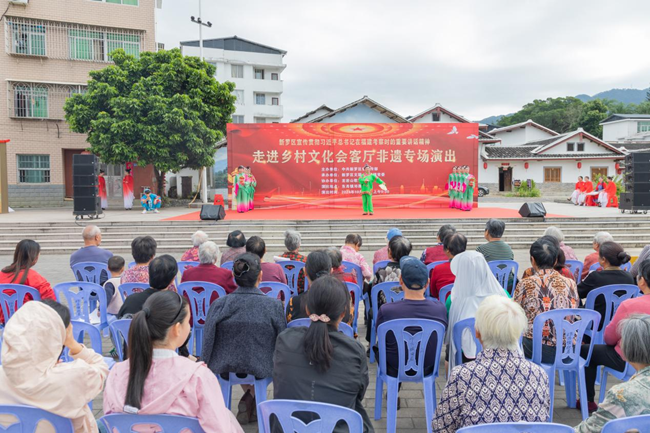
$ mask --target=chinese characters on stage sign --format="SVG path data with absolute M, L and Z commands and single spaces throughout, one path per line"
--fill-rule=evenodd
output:
M 456 163 L 456 152 L 452 149 L 443 150 L 439 149 L 419 149 L 415 150 L 409 149 L 404 150 L 400 149 L 380 150 L 340 150 L 336 152 L 329 150 L 313 150 L 309 151 L 303 150 L 284 150 L 280 152 L 276 150 L 256 150 L 252 152 L 253 164 L 284 164 L 288 163 L 317 164 L 343 164 L 348 163 L 352 164 L 371 163 L 416 163 Z

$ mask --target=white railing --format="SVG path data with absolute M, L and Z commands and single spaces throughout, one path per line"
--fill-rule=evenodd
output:
M 87 86 L 79 84 L 65 83 L 39 82 L 27 82 L 8 80 L 7 85 L 7 107 L 9 117 L 19 119 L 41 119 L 60 120 L 64 119 L 65 115 L 63 108 L 66 99 L 77 93 L 85 93 Z
M 4 17 L 5 35 L 5 52 L 10 55 L 44 57 L 55 59 L 100 62 L 111 62 L 110 52 L 118 48 L 123 48 L 128 54 L 132 54 L 138 57 L 145 45 L 145 35 L 144 31 L 102 27 L 60 22 L 40 20 L 16 17 Z

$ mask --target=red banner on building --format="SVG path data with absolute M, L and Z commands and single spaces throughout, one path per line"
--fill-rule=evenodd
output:
M 359 179 L 366 164 L 386 183 L 387 191 L 376 188 L 374 192 L 375 208 L 414 207 L 422 208 L 448 206 L 447 181 L 454 166 L 468 165 L 475 177 L 478 172 L 478 125 L 474 123 L 452 124 L 414 124 L 406 123 L 376 124 L 296 123 L 278 124 L 228 124 L 227 132 L 228 148 L 228 172 L 235 173 L 239 165 L 250 166 L 257 181 L 255 207 L 295 207 L 312 206 L 335 207 L 358 207 L 362 204 Z M 475 201 L 478 192 L 475 187 Z

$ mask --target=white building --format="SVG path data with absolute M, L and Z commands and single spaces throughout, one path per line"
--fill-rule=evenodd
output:
M 617 147 L 623 148 L 624 150 L 631 151 L 645 150 L 650 149 L 650 115 L 644 114 L 612 114 L 600 123 L 603 129 L 603 140 Z

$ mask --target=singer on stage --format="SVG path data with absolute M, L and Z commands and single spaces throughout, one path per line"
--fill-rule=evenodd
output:
M 371 168 L 367 163 L 364 167 L 364 175 L 359 178 L 359 182 L 361 186 L 361 189 L 364 215 L 373 215 L 373 210 L 372 194 L 375 181 L 379 185 L 384 187 L 381 189 L 386 189 L 384 181 L 374 174 L 371 173 Z

